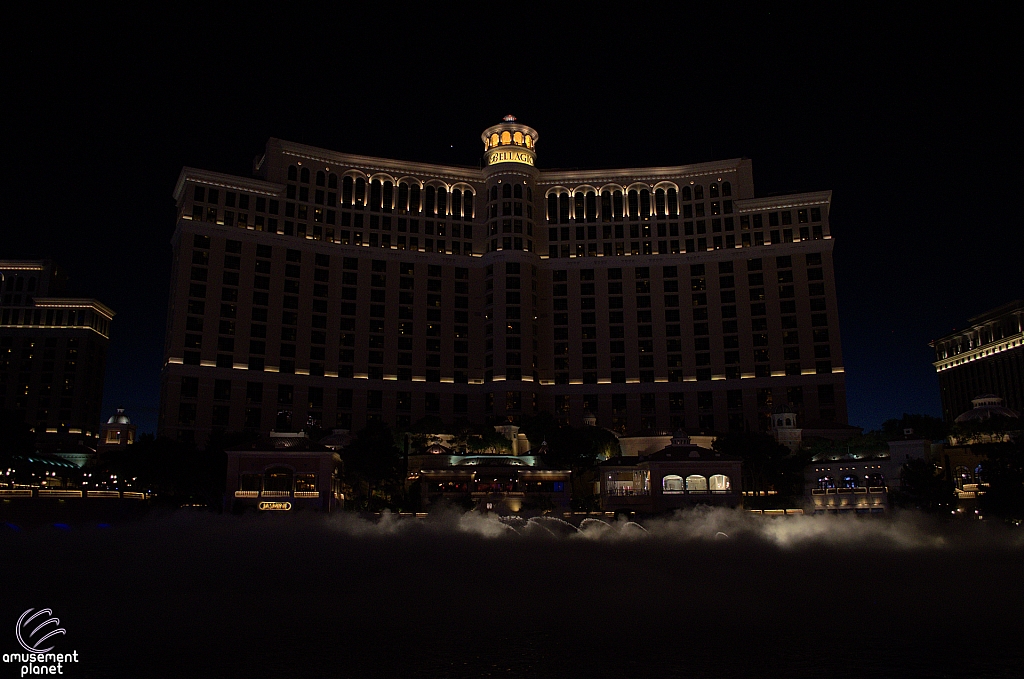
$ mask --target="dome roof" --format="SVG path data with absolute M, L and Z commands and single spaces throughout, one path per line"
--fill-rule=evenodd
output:
M 1002 405 L 1003 399 L 992 394 L 985 394 L 972 399 L 973 408 L 955 418 L 955 423 L 960 423 L 975 422 L 987 420 L 994 416 L 1001 417 L 1020 418 L 1019 413 Z
M 130 420 L 124 413 L 124 409 L 118 407 L 116 414 L 112 416 L 107 420 L 107 424 L 131 424 Z

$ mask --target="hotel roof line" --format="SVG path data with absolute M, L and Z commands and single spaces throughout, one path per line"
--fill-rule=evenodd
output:
M 257 178 L 252 178 L 184 166 L 180 172 L 173 193 L 175 200 L 179 200 L 182 196 L 186 181 L 190 180 L 199 183 L 228 189 L 243 190 L 266 195 L 272 197 L 278 197 L 284 192 L 284 185 L 265 181 Z
M 692 177 L 739 171 L 743 166 L 751 163 L 750 159 L 734 158 L 731 159 L 673 166 L 656 166 L 629 168 L 581 169 L 543 169 L 539 171 L 538 184 L 549 184 L 567 181 L 609 181 L 624 180 L 628 183 L 634 183 L 638 180 L 684 176 Z
M 479 181 L 484 178 L 483 169 L 471 166 L 455 166 L 349 154 L 274 138 L 270 138 L 267 143 L 268 150 L 275 147 L 286 155 L 332 164 L 342 164 L 348 169 L 353 168 L 374 171 L 414 173 L 432 177 L 445 178 L 466 182 Z
M 384 171 L 399 168 L 403 171 L 419 173 L 434 176 L 445 176 L 465 181 L 479 181 L 484 178 L 484 169 L 467 166 L 455 166 L 363 156 L 338 152 L 279 139 L 271 138 L 268 142 L 268 148 L 275 144 L 286 154 L 327 163 L 339 163 L 356 168 Z M 588 170 L 560 169 L 539 169 L 538 183 L 555 183 L 566 180 L 628 179 L 632 182 L 646 175 L 661 177 L 712 175 L 717 172 L 738 171 L 742 165 L 751 163 L 748 158 L 731 159 L 673 166 L 655 166 L 635 168 L 612 168 Z M 389 167 L 392 162 L 396 168 Z
M 370 157 L 344 153 L 272 138 L 268 142 L 268 148 L 275 144 L 287 155 L 343 166 L 346 170 L 357 169 L 398 174 L 407 173 L 459 181 L 480 181 L 484 179 L 484 171 L 480 169 Z M 724 160 L 673 166 L 587 170 L 539 170 L 537 184 L 554 185 L 567 182 L 590 182 L 605 183 L 623 179 L 633 184 L 638 180 L 687 176 L 692 177 L 740 171 L 743 165 L 750 165 L 750 159 L 735 158 Z M 284 185 L 261 180 L 185 166 L 181 171 L 175 185 L 174 198 L 179 199 L 187 179 L 230 189 L 245 190 L 276 197 L 281 195 Z M 764 209 L 826 204 L 831 202 L 831 190 L 757 198 L 739 199 L 735 201 L 738 212 Z
M 117 314 L 111 308 L 95 299 L 89 298 L 42 297 L 38 297 L 33 300 L 35 307 L 42 308 L 87 308 L 97 312 L 111 320 Z
M 768 209 L 781 209 L 815 205 L 822 205 L 831 204 L 832 190 L 808 192 L 742 199 L 737 199 L 733 202 L 738 212 L 758 211 Z

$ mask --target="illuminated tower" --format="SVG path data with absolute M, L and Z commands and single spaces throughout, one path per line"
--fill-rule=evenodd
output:
M 537 172 L 535 164 L 538 134 L 534 129 L 516 122 L 515 116 L 507 115 L 500 124 L 487 128 L 481 135 L 485 149 L 484 162 L 487 238 L 485 280 L 485 382 L 539 382 L 537 359 L 538 334 L 537 259 L 534 249 L 535 200 Z M 514 415 L 531 408 L 525 404 L 519 391 L 491 389 L 488 394 L 495 416 Z

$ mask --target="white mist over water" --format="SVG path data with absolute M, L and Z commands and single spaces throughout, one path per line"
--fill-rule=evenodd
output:
M 634 542 L 680 544 L 727 539 L 749 546 L 758 545 L 786 549 L 815 547 L 888 549 L 893 550 L 1024 549 L 1024 529 L 958 518 L 948 522 L 914 512 L 902 512 L 890 517 L 837 515 L 803 515 L 769 516 L 733 509 L 701 507 L 664 516 L 645 519 L 639 524 L 621 515 L 615 518 L 584 518 L 577 527 L 557 517 L 518 518 L 471 512 L 449 512 L 422 518 L 402 517 L 386 512 L 376 517 L 343 512 L 324 520 L 327 528 L 352 537 L 410 537 L 428 535 L 450 539 L 469 536 L 509 540 L 526 539 L 525 548 L 533 540 L 554 538 L 612 543 Z
M 1024 660 L 1024 531 L 991 522 L 945 521 L 908 511 L 888 517 L 811 516 L 768 517 L 738 510 L 696 509 L 634 523 L 625 517 L 585 519 L 578 528 L 553 517 L 532 521 L 453 511 L 420 518 L 393 515 L 361 516 L 353 513 L 237 516 L 176 512 L 103 528 L 77 525 L 11 530 L 0 525 L 0 568 L 5 584 L 0 623 L 31 607 L 50 606 L 67 630 L 67 643 L 82 654 L 79 676 L 166 676 L 271 677 L 282 676 L 483 677 L 763 676 L 819 677 L 824 667 L 832 677 L 896 676 L 1017 677 Z

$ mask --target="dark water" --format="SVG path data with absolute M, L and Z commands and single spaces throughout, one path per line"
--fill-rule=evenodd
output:
M 13 626 L 24 609 L 51 607 L 67 631 L 55 651 L 78 650 L 82 662 L 63 673 L 72 677 L 795 677 L 1021 677 L 1024 659 L 1024 531 L 986 524 L 936 525 L 913 515 L 892 520 L 822 517 L 764 519 L 722 510 L 649 524 L 647 528 L 591 526 L 586 537 L 560 537 L 536 528 L 518 536 L 488 519 L 391 520 L 377 525 L 355 517 L 225 517 L 182 513 L 99 528 L 94 525 L 0 529 L 0 569 L 4 580 L 0 624 L 0 652 L 18 652 Z M 18 666 L 0 664 L 0 676 L 18 676 Z

